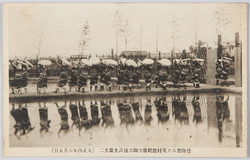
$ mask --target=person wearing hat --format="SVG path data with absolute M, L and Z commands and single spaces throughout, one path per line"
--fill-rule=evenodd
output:
M 129 72 L 128 68 L 125 68 L 124 71 L 123 86 L 123 90 L 125 90 L 126 91 L 128 87 L 130 82 L 129 83 L 130 77 L 129 76 Z
M 59 67 L 60 71 L 60 77 L 58 83 L 58 85 L 55 92 L 54 90 L 54 94 L 55 93 L 59 92 L 59 88 L 62 88 L 66 94 L 66 87 L 68 80 L 68 73 L 69 69 L 67 64 L 63 63 L 63 62 L 60 58 L 57 62 L 57 66 Z
M 184 89 L 186 89 L 186 85 L 185 82 L 186 84 L 186 79 L 188 75 L 189 71 L 189 66 L 187 65 L 182 65 L 182 68 L 180 74 L 179 82 L 177 83 L 181 84 L 180 83 L 184 85 Z
M 179 87 L 179 84 L 178 84 L 181 72 L 181 68 L 178 62 L 176 60 L 174 63 L 174 69 L 173 74 L 172 81 L 174 85 L 174 87 Z
M 37 85 L 37 91 L 39 95 L 41 93 L 41 89 L 43 89 L 45 94 L 47 86 L 47 67 L 44 65 L 42 65 L 38 64 L 39 78 Z
M 14 80 L 10 82 L 10 85 L 12 89 L 12 92 L 14 95 L 15 91 L 15 89 L 17 89 L 16 93 L 17 92 L 21 93 L 21 88 L 24 88 L 25 93 L 27 93 L 27 89 L 26 86 L 27 88 L 28 78 L 28 71 L 29 67 L 23 62 L 17 59 L 12 63 L 11 64 L 13 68 L 14 78 Z
M 100 81 L 101 83 L 100 91 L 103 90 L 104 90 L 104 85 L 106 85 L 107 89 L 107 90 L 111 91 L 111 70 L 114 68 L 111 66 L 105 66 L 101 67 L 103 68 L 101 75 Z
M 98 66 L 96 65 L 92 66 L 91 66 L 89 74 L 90 78 L 90 90 L 92 91 L 94 85 L 94 90 L 97 91 L 98 87 Z
M 80 72 L 76 75 L 78 75 L 77 86 L 78 84 L 78 92 L 82 91 L 83 93 L 85 90 L 85 88 L 87 85 L 88 76 L 89 68 L 87 65 L 83 65 L 79 60 L 78 72 Z
M 192 77 L 193 85 L 194 87 L 199 88 L 199 81 L 201 73 L 201 65 L 197 62 L 199 61 L 193 61 L 193 68 L 191 69 L 193 69 L 192 73 Z
M 146 65 L 144 68 L 144 77 L 146 85 L 146 90 L 150 90 L 151 88 L 152 75 L 151 71 L 152 73 L 152 66 Z
M 159 69 L 159 85 L 164 89 L 162 90 L 166 90 L 167 85 L 167 81 L 168 75 L 169 74 L 168 67 L 164 66 L 161 66 Z
M 124 79 L 124 75 L 125 69 L 122 67 L 120 67 L 119 71 L 118 69 L 117 80 L 117 86 L 119 90 L 122 88 L 123 88 Z
M 78 73 L 79 69 L 78 62 L 74 61 L 72 61 L 71 64 L 70 76 L 69 83 L 70 90 L 71 92 L 72 88 L 75 88 L 75 91 L 77 91 L 78 82 L 79 72 Z

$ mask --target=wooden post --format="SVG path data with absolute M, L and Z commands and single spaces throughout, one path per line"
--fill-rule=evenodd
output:
M 219 58 L 219 59 L 223 57 L 221 57 L 222 53 L 222 47 L 221 42 L 222 38 L 221 35 L 218 35 L 218 41 L 217 54 L 217 58 Z
M 241 147 L 240 144 L 241 146 L 242 140 L 242 96 L 236 96 L 235 99 L 235 125 L 236 141 L 236 147 Z
M 234 55 L 235 59 L 233 60 L 235 60 L 234 65 L 235 63 L 235 86 L 238 87 L 242 87 L 242 47 L 240 42 L 239 41 L 239 33 L 235 33 L 235 51 Z
M 111 58 L 114 59 L 114 52 L 112 48 L 111 51 Z
M 210 85 L 214 85 L 216 84 L 215 79 L 216 69 L 216 65 L 217 51 L 216 49 L 212 49 L 210 48 L 207 50 L 206 61 L 207 59 L 206 63 L 207 61 L 206 67 L 207 71 L 206 72 L 206 84 Z

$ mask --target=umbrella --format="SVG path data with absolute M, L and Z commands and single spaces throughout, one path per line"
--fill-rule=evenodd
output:
M 223 59 L 228 61 L 232 61 L 232 59 L 228 57 L 223 57 Z
M 107 59 L 109 60 L 106 60 L 109 65 L 117 66 L 118 65 L 117 61 L 116 61 L 112 59 Z
M 69 61 L 65 58 L 62 58 L 61 60 L 63 64 L 67 65 L 71 65 Z
M 126 58 L 120 58 L 118 62 L 120 65 L 125 65 L 127 60 Z
M 88 60 L 93 64 L 91 65 L 96 65 L 100 64 L 101 61 L 100 60 L 98 57 L 92 57 Z
M 137 67 L 137 63 L 133 60 L 130 59 L 126 61 L 126 65 L 128 66 Z
M 82 64 L 89 66 L 92 66 L 91 60 L 90 62 L 88 59 L 83 59 L 81 60 Z
M 196 61 L 202 66 L 204 64 L 205 60 L 204 59 L 200 59 L 197 58 L 193 60 Z
M 162 66 L 171 66 L 171 61 L 167 59 L 162 59 L 158 61 Z
M 180 61 L 181 65 L 187 65 L 188 61 L 190 61 L 190 59 L 184 59 Z
M 141 60 L 138 59 L 137 66 L 138 67 L 142 66 L 142 64 L 143 64 Z
M 142 63 L 148 65 L 150 65 L 154 63 L 154 60 L 147 58 L 143 60 Z
M 45 65 L 51 65 L 53 63 L 49 60 L 40 60 L 38 63 L 38 64 L 43 65 L 47 66 Z
M 102 60 L 101 63 L 105 65 L 109 65 L 108 61 L 105 59 L 106 60 Z
M 31 67 L 33 67 L 33 63 L 32 65 L 28 60 L 24 60 L 25 63 Z
M 180 59 L 176 59 L 174 60 L 178 65 L 180 63 Z
M 199 62 L 204 62 L 206 60 L 197 58 L 193 60 Z

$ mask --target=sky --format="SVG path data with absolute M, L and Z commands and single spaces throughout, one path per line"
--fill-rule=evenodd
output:
M 116 12 L 117 10 L 122 20 L 128 22 L 127 50 L 131 51 L 133 50 L 137 51 L 141 49 L 148 52 L 155 53 L 157 49 L 163 53 L 169 53 L 173 48 L 173 39 L 171 35 L 175 35 L 174 47 L 177 52 L 184 49 L 188 50 L 190 45 L 195 45 L 196 39 L 206 42 L 208 47 L 214 47 L 217 40 L 218 29 L 217 20 L 214 15 L 217 10 L 220 14 L 221 21 L 230 23 L 221 26 L 222 41 L 234 41 L 235 32 L 239 32 L 241 36 L 245 31 L 246 20 L 243 18 L 247 16 L 245 4 L 241 3 L 217 3 L 154 3 L 42 3 L 12 3 L 4 6 L 4 13 L 7 20 L 3 22 L 8 24 L 8 32 L 9 52 L 10 57 L 36 56 L 39 51 L 39 43 L 40 45 L 40 56 L 58 56 L 56 55 L 67 56 L 80 54 L 81 50 L 79 44 L 81 37 L 81 31 L 86 21 L 88 21 L 89 27 L 89 39 L 84 54 L 93 54 L 97 55 L 110 54 L 112 48 L 116 53 L 116 30 L 113 26 Z M 120 32 L 118 39 L 118 54 L 125 50 L 125 40 Z M 178 27 L 173 27 L 173 23 Z

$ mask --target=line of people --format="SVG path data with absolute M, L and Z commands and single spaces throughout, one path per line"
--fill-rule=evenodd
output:
M 69 91 L 85 92 L 89 80 L 91 92 L 93 90 L 107 90 L 111 91 L 113 82 L 117 84 L 117 89 L 128 90 L 132 91 L 135 88 L 141 88 L 141 79 L 144 79 L 146 86 L 146 90 L 150 90 L 153 83 L 156 87 L 160 87 L 165 90 L 169 81 L 173 81 L 174 87 L 179 87 L 184 86 L 185 89 L 186 87 L 185 83 L 190 75 L 194 86 L 198 88 L 204 64 L 204 59 L 194 59 L 174 60 L 173 66 L 169 59 L 161 59 L 156 64 L 154 60 L 147 58 L 142 61 L 122 58 L 117 62 L 111 59 L 101 61 L 98 57 L 93 57 L 89 59 L 73 60 L 70 62 L 64 58 L 59 58 L 56 63 L 59 69 L 60 74 L 55 93 L 59 92 L 61 88 L 64 92 L 68 92 L 66 85 L 69 85 Z M 17 60 L 10 64 L 14 69 L 14 79 L 10 79 L 10 86 L 12 89 L 12 93 L 20 93 L 22 88 L 27 92 L 28 76 L 28 70 L 33 66 L 27 61 L 21 61 Z M 49 67 L 52 63 L 48 60 L 42 60 L 38 62 L 39 79 L 37 83 L 37 93 L 46 92 L 48 80 L 47 72 Z M 117 81 L 112 80 L 112 79 L 116 72 Z M 172 70 L 170 71 L 170 65 Z

